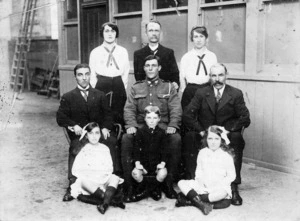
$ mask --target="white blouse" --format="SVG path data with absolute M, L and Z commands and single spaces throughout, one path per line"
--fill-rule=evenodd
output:
M 130 67 L 129 58 L 127 50 L 123 47 L 116 44 L 114 44 L 115 48 L 112 54 L 115 60 L 109 58 L 109 52 L 105 48 L 107 44 L 103 44 L 93 49 L 90 54 L 89 63 L 91 71 L 91 78 L 90 83 L 93 88 L 96 86 L 97 80 L 97 74 L 108 77 L 114 77 L 121 76 L 126 90 L 127 87 Z
M 199 84 L 203 84 L 208 82 L 209 81 L 209 77 L 210 69 L 213 64 L 217 63 L 217 58 L 215 54 L 206 48 L 205 49 L 202 54 L 199 54 L 194 48 L 185 54 L 183 56 L 180 63 L 180 90 L 183 92 L 185 88 L 188 83 Z M 207 73 L 207 75 L 205 75 L 205 71 L 202 63 L 201 62 L 200 69 L 198 75 L 196 74 L 199 62 L 199 60 L 198 56 L 202 56 L 205 54 L 203 61 L 205 65 Z

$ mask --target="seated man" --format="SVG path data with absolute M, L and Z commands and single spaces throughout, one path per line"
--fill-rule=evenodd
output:
M 186 178 L 194 179 L 195 175 L 196 163 L 198 152 L 200 148 L 200 141 L 208 127 L 214 125 L 223 126 L 229 132 L 228 137 L 230 141 L 230 145 L 234 150 L 235 157 L 234 162 L 236 173 L 236 179 L 231 183 L 232 195 L 232 205 L 242 205 L 242 199 L 239 194 L 237 185 L 241 183 L 241 172 L 243 152 L 245 143 L 241 133 L 242 129 L 250 125 L 250 114 L 245 104 L 242 91 L 227 84 L 226 85 L 227 69 L 223 64 L 214 64 L 210 70 L 210 76 L 211 86 L 198 89 L 190 104 L 185 108 L 183 116 L 183 122 L 190 132 L 186 133 L 183 142 L 183 156 L 186 167 Z
M 125 181 L 127 185 L 127 192 L 124 201 L 127 202 L 135 201 L 133 192 L 131 173 L 134 167 L 132 155 L 134 135 L 138 128 L 142 128 L 145 124 L 145 115 L 144 108 L 150 105 L 158 106 L 161 111 L 161 119 L 158 125 L 161 128 L 165 131 L 167 135 L 166 137 L 168 146 L 166 148 L 168 153 L 170 153 L 166 162 L 168 174 L 162 186 L 162 190 L 166 195 L 166 197 L 174 199 L 177 195 L 173 188 L 173 179 L 177 176 L 179 163 L 181 152 L 181 138 L 178 132 L 181 121 L 182 111 L 179 98 L 176 90 L 172 83 L 161 80 L 158 74 L 161 68 L 158 57 L 154 55 L 150 55 L 145 58 L 144 69 L 146 73 L 146 80 L 136 82 L 132 87 L 130 91 L 125 105 L 124 114 L 125 127 L 127 130 L 122 139 L 121 156 L 122 163 Z
M 76 156 L 85 144 L 85 142 L 79 141 L 84 126 L 93 121 L 99 124 L 103 139 L 99 140 L 101 142 L 109 147 L 113 159 L 114 173 L 119 163 L 116 154 L 116 145 L 117 141 L 112 131 L 113 123 L 111 112 L 105 94 L 97 89 L 90 88 L 90 67 L 86 64 L 77 64 L 74 69 L 74 75 L 77 83 L 77 87 L 69 92 L 63 95 L 61 99 L 59 108 L 56 116 L 57 122 L 59 126 L 67 128 L 69 137 L 71 141 L 70 143 L 68 165 L 68 172 L 69 186 L 75 182 L 76 177 L 72 175 L 72 167 Z M 74 198 L 70 195 L 70 186 L 62 200 L 65 201 L 69 201 Z

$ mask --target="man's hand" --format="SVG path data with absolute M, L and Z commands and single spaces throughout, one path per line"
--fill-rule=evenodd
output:
M 178 90 L 179 86 L 176 82 L 172 82 L 172 83 L 176 90 Z
M 73 128 L 75 134 L 79 136 L 82 134 L 82 129 L 79 125 L 75 125 Z
M 102 131 L 103 136 L 105 140 L 109 137 L 110 137 L 110 130 L 109 130 L 105 128 L 104 128 L 100 131 Z
M 166 133 L 169 134 L 174 134 L 176 132 L 176 128 L 172 127 L 167 127 Z
M 131 127 L 126 130 L 127 134 L 135 134 L 137 130 L 135 127 Z

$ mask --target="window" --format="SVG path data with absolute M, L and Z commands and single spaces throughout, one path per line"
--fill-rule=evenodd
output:
M 77 0 L 66 0 L 65 3 L 65 9 L 66 13 L 65 16 L 65 20 L 70 20 L 77 19 Z
M 156 4 L 156 9 L 171 8 L 176 7 L 187 6 L 188 4 L 188 0 L 156 0 L 155 6 Z
M 123 0 L 121 1 L 119 0 L 117 5 L 118 7 L 118 13 L 124 13 L 137 11 L 141 11 L 142 9 L 141 0 Z

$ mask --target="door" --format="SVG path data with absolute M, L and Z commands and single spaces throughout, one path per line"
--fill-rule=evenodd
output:
M 100 36 L 99 32 L 102 24 L 108 21 L 107 3 L 103 3 L 101 4 L 86 5 L 82 6 L 81 32 L 81 59 L 82 63 L 89 63 L 89 55 L 91 51 L 93 49 L 101 44 L 103 40 Z

